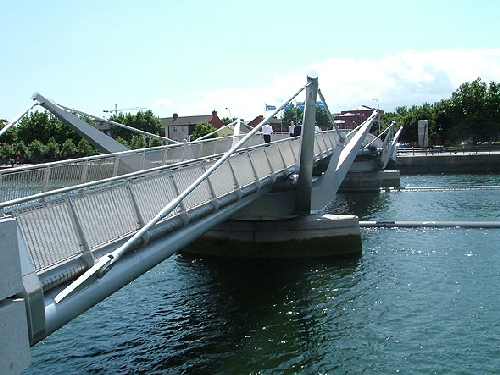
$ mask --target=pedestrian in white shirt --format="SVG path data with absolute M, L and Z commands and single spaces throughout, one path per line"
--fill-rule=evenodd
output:
M 290 137 L 293 137 L 294 135 L 295 123 L 294 121 L 290 121 L 289 132 Z
M 272 126 L 269 125 L 269 123 L 266 123 L 262 128 L 262 132 L 265 143 L 270 143 L 271 139 L 271 135 L 273 134 L 273 130 Z

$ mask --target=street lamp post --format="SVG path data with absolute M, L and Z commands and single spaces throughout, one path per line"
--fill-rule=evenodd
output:
M 377 115 L 378 131 L 378 135 L 380 135 L 380 124 L 379 107 L 379 102 L 377 98 L 372 99 L 377 102 Z
M 230 109 L 226 107 L 225 109 L 228 110 L 229 114 L 230 121 L 231 119 L 232 121 L 232 117 Z

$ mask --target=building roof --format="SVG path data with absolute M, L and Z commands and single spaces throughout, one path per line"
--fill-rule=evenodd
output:
M 161 120 L 164 126 L 184 126 L 195 125 L 199 123 L 208 124 L 212 119 L 212 115 L 194 115 L 190 116 L 175 116 L 166 118 L 162 118 Z
M 217 115 L 217 111 L 213 110 L 211 115 L 202 115 L 184 116 L 180 116 L 175 112 L 172 117 L 164 118 L 161 119 L 163 124 L 165 127 L 176 126 L 186 126 L 194 128 L 195 124 L 210 124 L 218 129 L 224 125 L 224 124 Z
M 366 110 L 373 111 L 374 109 L 374 108 L 366 106 L 367 105 L 361 105 L 353 109 L 348 110 L 351 111 L 359 111 L 364 110 L 362 111 Z

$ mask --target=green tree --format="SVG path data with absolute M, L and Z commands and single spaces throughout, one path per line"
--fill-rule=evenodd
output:
M 28 154 L 28 148 L 25 143 L 21 140 L 13 144 L 13 154 L 22 158 L 26 157 Z
M 116 141 L 122 144 L 128 148 L 132 148 L 131 147 L 127 141 L 120 136 L 117 136 L 116 139 Z
M 10 158 L 14 153 L 12 145 L 9 143 L 2 143 L 0 146 L 0 156 L 4 158 Z
M 290 103 L 285 109 L 283 113 L 282 122 L 283 125 L 288 129 L 289 125 L 290 127 L 290 122 L 293 121 L 297 124 L 301 121 L 302 121 L 303 115 L 303 110 L 299 109 L 296 104 L 292 103 Z
M 221 119 L 222 123 L 225 125 L 227 125 L 231 123 L 237 119 L 236 117 L 231 118 L 227 117 L 225 117 Z
M 46 144 L 46 152 L 49 157 L 53 158 L 59 155 L 60 153 L 60 149 L 59 145 L 56 141 L 54 137 L 51 137 L 49 141 L 50 142 Z
M 78 151 L 72 139 L 67 139 L 62 145 L 61 150 L 61 154 L 65 157 L 72 156 L 76 155 Z
M 152 138 L 149 145 L 151 147 L 156 147 L 163 146 L 164 144 L 162 140 L 163 139 L 158 138 L 154 137 L 156 138 Z
M 318 126 L 323 129 L 331 129 L 333 128 L 333 124 L 330 119 L 328 115 L 328 113 L 326 109 L 321 107 L 318 107 L 316 111 L 316 121 Z
M 143 131 L 158 135 L 162 134 L 164 131 L 164 127 L 161 120 L 157 115 L 156 117 L 150 109 L 146 111 L 140 111 L 134 115 L 129 113 L 125 114 L 121 113 L 116 115 L 112 115 L 109 120 Z M 136 133 L 130 130 L 118 126 L 110 125 L 110 128 L 113 136 L 122 138 L 129 142 Z
M 41 158 L 47 154 L 47 148 L 42 142 L 37 139 L 33 140 L 28 146 L 28 151 L 31 156 L 36 160 L 34 161 L 40 161 Z
M 17 138 L 17 127 L 15 126 L 11 126 L 0 138 L 1 141 L 6 143 L 13 144 Z M 5 120 L 0 120 L 0 129 L 2 129 L 7 125 L 7 121 Z
M 24 117 L 19 122 L 17 126 L 17 139 L 22 141 L 28 145 L 36 139 L 45 144 L 49 143 L 51 137 L 59 138 L 61 130 L 63 126 L 62 122 L 48 112 L 44 111 L 44 112 L 35 111 Z
M 474 143 L 485 138 L 489 138 L 488 130 L 486 126 L 487 122 L 484 117 L 488 112 L 487 104 L 488 90 L 488 86 L 479 78 L 470 83 L 464 83 L 452 94 L 451 99 L 452 104 L 451 109 L 451 114 L 454 124 L 454 133 L 455 137 L 460 137 L 464 140 L 470 137 Z
M 500 138 L 500 84 L 494 82 L 490 82 L 488 89 L 486 101 L 485 110 L 484 116 L 485 126 L 487 130 L 487 137 L 490 139 L 483 139 L 483 141 L 490 141 L 494 140 L 498 141 Z
M 96 149 L 86 140 L 82 138 L 79 142 L 77 146 L 77 150 L 79 155 L 84 156 L 88 156 L 92 154 L 97 153 Z
M 200 123 L 196 124 L 195 128 L 191 135 L 191 141 L 195 140 L 208 134 L 216 131 L 217 129 L 213 126 L 210 124 L 205 124 Z M 213 133 L 209 138 L 215 138 L 217 137 L 217 133 Z
M 145 138 L 142 134 L 137 134 L 133 136 L 130 143 L 132 149 L 139 149 L 144 148 L 146 147 L 146 143 Z

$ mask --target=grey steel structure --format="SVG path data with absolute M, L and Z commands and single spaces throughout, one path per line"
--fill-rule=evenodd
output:
M 16 220 L 18 250 L 22 265 L 23 297 L 26 304 L 29 343 L 33 345 L 97 303 L 184 247 L 210 229 L 252 205 L 250 211 L 263 209 L 259 202 L 270 198 L 275 187 L 286 191 L 288 215 L 307 215 L 324 207 L 334 196 L 372 125 L 376 112 L 358 128 L 344 137 L 336 130 L 314 134 L 314 112 L 318 87 L 317 77 L 311 74 L 307 84 L 244 137 L 169 146 L 150 150 L 132 151 L 12 171 L 1 176 L 2 188 L 8 190 L 22 180 L 30 194 L 6 200 L 0 204 L 4 217 Z M 263 125 L 282 109 L 306 88 L 306 107 L 302 137 L 284 139 L 264 145 L 257 135 Z M 313 182 L 313 168 L 327 160 L 327 170 Z M 59 170 L 73 171 L 59 174 Z M 0 224 L 0 233 L 6 234 Z

